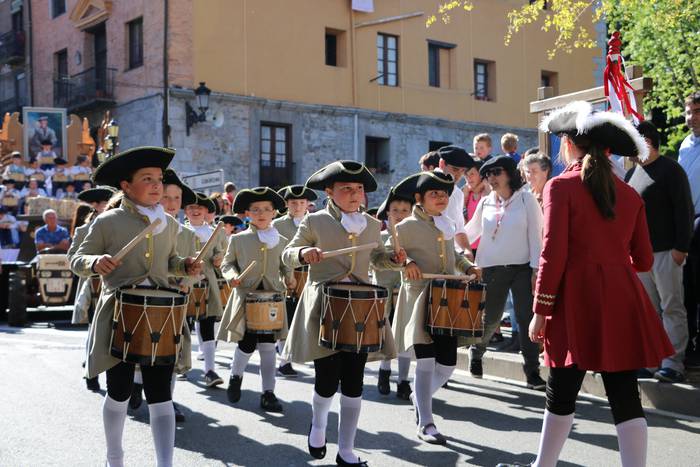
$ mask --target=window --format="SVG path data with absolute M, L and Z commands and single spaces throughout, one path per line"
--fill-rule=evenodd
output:
M 368 136 L 367 135 L 365 143 L 365 165 L 376 173 L 381 174 L 386 174 L 390 172 L 390 153 L 389 138 Z
M 443 87 L 450 88 L 451 58 L 450 52 L 456 45 L 446 43 L 428 40 L 428 49 L 429 85 L 435 87 Z
M 445 146 L 449 146 L 453 144 L 451 142 L 433 141 L 429 141 L 429 146 L 428 151 L 435 151 Z
M 63 79 L 68 77 L 68 60 L 67 49 L 64 49 L 55 53 L 54 70 L 54 74 L 57 79 Z
M 496 96 L 495 81 L 495 62 L 478 59 L 474 61 L 474 89 L 473 94 L 476 100 L 494 101 Z
M 552 87 L 554 95 L 558 95 L 558 73 L 556 72 L 547 71 L 543 70 L 541 73 L 541 87 Z
M 138 18 L 127 23 L 128 33 L 128 68 L 131 69 L 139 67 L 143 65 L 143 18 Z
M 293 182 L 292 177 L 293 167 L 291 161 L 291 137 L 290 139 L 291 126 L 283 124 L 273 123 L 263 123 L 261 126 L 260 141 L 261 139 L 260 154 L 260 186 L 270 186 L 274 188 L 285 186 Z
M 378 33 L 377 38 L 377 81 L 379 85 L 398 86 L 398 37 L 396 36 Z
M 66 12 L 66 4 L 65 0 L 51 0 L 50 5 L 51 3 L 51 17 L 54 18 L 58 17 Z
M 345 53 L 346 48 L 345 41 L 345 31 L 329 28 L 325 28 L 325 62 L 326 66 L 343 67 L 346 65 Z

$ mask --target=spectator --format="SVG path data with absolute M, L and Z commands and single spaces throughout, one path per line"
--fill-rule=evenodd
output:
M 500 156 L 485 162 L 480 171 L 491 187 L 492 192 L 481 200 L 474 215 L 467 225 L 466 232 L 471 240 L 482 238 L 476 256 L 476 261 L 483 270 L 483 280 L 489 285 L 485 303 L 483 343 L 472 345 L 470 349 L 470 373 L 479 379 L 483 374 L 482 358 L 487 344 L 499 326 L 508 294 L 511 290 L 519 329 L 527 329 L 532 316 L 534 283 L 536 278 L 542 244 L 542 212 L 532 194 L 522 189 L 523 183 L 514 161 L 506 156 Z M 537 345 L 523 331 L 518 337 L 524 361 L 523 369 L 526 376 L 528 388 L 543 389 L 545 385 L 539 374 L 539 350 Z
M 446 146 L 438 149 L 439 161 L 439 166 L 436 170 L 450 175 L 453 179 L 456 187 L 468 169 L 476 165 L 475 161 L 464 149 L 457 146 Z M 457 232 L 454 237 L 455 245 L 458 251 L 464 251 L 469 253 L 469 244 L 467 236 L 464 229 L 465 225 L 463 213 L 464 199 L 464 195 L 461 189 L 454 189 L 450 196 L 448 206 L 444 213 L 454 224 Z
M 52 149 L 53 146 L 51 140 L 46 139 L 41 142 L 41 150 L 36 156 L 40 164 L 40 170 L 45 171 L 52 170 L 55 164 L 55 160 L 57 157 L 56 153 Z
M 46 191 L 42 188 L 39 187 L 39 181 L 35 178 L 31 178 L 28 183 L 26 187 L 22 189 L 19 196 L 25 200 L 32 197 L 41 196 L 47 197 Z
M 55 167 L 49 181 L 47 181 L 47 186 L 50 180 L 52 195 L 57 196 L 60 191 L 65 191 L 66 184 L 70 183 L 70 170 L 66 166 L 68 162 L 61 158 L 57 158 L 55 161 Z
M 25 169 L 25 178 L 32 178 L 43 183 L 46 179 L 46 175 L 39 167 L 38 162 L 36 158 L 31 158 L 28 163 Z
M 78 181 L 87 181 L 89 180 L 93 170 L 90 164 L 90 161 L 87 156 L 83 155 L 79 155 L 76 160 L 76 164 L 71 168 L 71 173 L 73 180 Z
M 439 163 L 440 157 L 437 151 L 430 151 L 420 157 L 419 162 L 420 167 L 422 171 L 432 171 L 439 167 Z
M 508 156 L 512 158 L 517 164 L 520 162 L 520 156 L 517 152 L 519 137 L 512 133 L 505 133 L 501 138 L 501 146 L 503 154 Z
M 688 259 L 684 271 L 685 302 L 688 315 L 689 341 L 686 358 L 696 363 L 700 358 L 700 347 L 697 341 L 698 331 L 698 318 L 697 297 L 700 293 L 700 223 L 698 219 L 700 215 L 700 91 L 696 91 L 688 96 L 685 101 L 685 113 L 686 123 L 691 132 L 683 141 L 680 148 L 678 161 L 688 176 L 695 216 L 694 232 Z
M 482 160 L 480 161 L 485 162 L 492 158 L 492 140 L 489 134 L 483 133 L 475 136 L 473 140 L 474 155 L 475 159 Z
M 530 154 L 524 157 L 522 166 L 526 181 L 528 185 L 528 189 L 536 198 L 541 208 L 543 208 L 543 198 L 544 186 L 551 176 L 552 168 L 551 158 L 539 152 L 534 154 Z
M 11 163 L 7 166 L 3 172 L 2 179 L 12 179 L 16 181 L 23 182 L 26 176 L 25 169 L 21 153 L 14 151 L 11 155 Z
M 18 224 L 16 218 L 4 207 L 0 206 L 0 248 L 17 248 L 20 242 L 18 228 Z
M 45 225 L 35 231 L 35 243 L 38 253 L 47 248 L 53 248 L 67 251 L 70 244 L 70 235 L 67 229 L 58 224 L 58 217 L 56 211 L 49 209 L 42 214 Z
M 15 214 L 19 211 L 19 206 L 21 203 L 21 192 L 15 188 L 15 181 L 11 179 L 4 179 L 2 190 L 0 190 L 0 199 L 1 197 L 0 205 L 8 210 L 8 212 Z
M 465 222 L 469 222 L 473 216 L 475 212 L 479 202 L 482 198 L 490 193 L 490 189 L 486 180 L 481 177 L 479 171 L 483 163 L 477 160 L 475 166 L 468 169 L 465 175 L 466 183 L 463 190 L 465 201 L 464 214 Z M 473 256 L 469 259 L 473 262 L 479 243 L 479 239 L 477 239 L 470 244 Z
M 75 184 L 71 182 L 67 182 L 64 187 L 57 189 L 54 196 L 58 199 L 78 199 L 78 194 L 75 189 Z
M 228 202 L 229 206 L 233 206 L 233 204 L 236 194 L 236 189 L 237 191 L 235 184 L 232 182 L 226 182 L 224 186 L 224 196 Z M 228 215 L 230 212 L 230 207 L 227 213 Z
M 676 353 L 662 361 L 660 368 L 652 375 L 660 381 L 678 383 L 684 380 L 684 366 L 683 362 L 688 341 L 688 329 L 687 314 L 683 301 L 683 265 L 690 247 L 693 225 L 694 213 L 687 176 L 678 163 L 659 154 L 659 133 L 651 122 L 645 121 L 640 123 L 637 129 L 645 139 L 649 150 L 649 157 L 643 163 L 639 163 L 626 174 L 625 181 L 641 195 L 645 203 L 646 215 L 654 256 L 652 271 L 638 273 L 641 280 L 652 302 L 661 316 L 667 334 Z M 651 371 L 642 368 L 639 377 L 651 377 Z

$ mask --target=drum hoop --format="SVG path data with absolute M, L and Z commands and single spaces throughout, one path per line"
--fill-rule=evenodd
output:
M 342 298 L 354 300 L 368 300 L 383 299 L 388 297 L 388 290 L 385 288 L 374 284 L 370 284 L 355 282 L 328 282 L 323 284 L 322 291 L 324 296 L 332 298 Z M 333 287 L 338 285 L 350 285 L 367 287 L 369 290 L 339 289 Z
M 167 287 L 134 285 L 120 288 L 116 291 L 116 298 L 124 304 L 137 305 L 144 305 L 156 307 L 166 307 L 186 305 L 188 302 L 186 294 L 178 290 Z M 153 291 L 157 290 L 175 294 L 175 296 L 169 297 L 164 297 L 129 294 L 129 290 L 149 290 Z
M 309 270 L 309 265 L 304 265 L 300 267 L 294 269 L 294 271 L 299 272 L 308 272 Z
M 246 293 L 245 300 L 246 303 L 269 303 L 284 302 L 285 300 L 284 296 L 282 293 L 274 291 L 275 292 L 259 291 L 262 292 L 266 292 L 270 294 L 269 296 L 263 296 L 258 292 L 250 292 Z
M 431 286 L 436 287 L 441 287 L 445 286 L 449 289 L 457 289 L 461 290 L 464 289 L 465 284 L 463 281 L 450 279 L 432 279 Z M 468 284 L 469 290 L 480 291 L 485 288 L 485 283 L 481 282 L 470 282 Z

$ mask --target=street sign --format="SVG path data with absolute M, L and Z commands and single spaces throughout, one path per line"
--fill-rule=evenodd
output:
M 182 177 L 184 182 L 191 188 L 196 191 L 205 192 L 203 193 L 210 194 L 216 191 L 222 192 L 224 183 L 224 171 L 221 169 L 215 171 L 207 172 L 184 176 Z

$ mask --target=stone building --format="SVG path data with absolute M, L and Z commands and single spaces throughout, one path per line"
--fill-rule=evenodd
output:
M 31 0 L 34 105 L 64 107 L 97 123 L 108 108 L 119 121 L 121 149 L 146 144 L 171 146 L 177 150 L 174 167 L 189 174 L 219 169 L 240 187 L 299 183 L 320 166 L 336 159 L 356 159 L 372 167 L 382 188 L 417 170 L 419 155 L 450 142 L 470 148 L 473 136 L 484 131 L 492 135 L 498 153 L 500 136 L 507 131 L 519 134 L 521 151 L 537 143 L 536 120 L 527 110 L 541 85 L 551 86 L 560 94 L 594 86 L 598 72 L 595 59 L 601 50 L 580 50 L 548 61 L 545 50 L 553 44 L 553 36 L 533 27 L 517 35 L 509 47 L 503 45 L 507 12 L 522 2 L 509 0 L 475 0 L 472 13 L 455 12 L 449 24 L 437 23 L 427 29 L 424 22 L 440 3 L 433 0 L 374 0 L 372 12 L 353 10 L 353 0 L 166 0 Z M 193 90 L 202 82 L 212 90 L 205 121 L 195 121 L 199 112 Z

